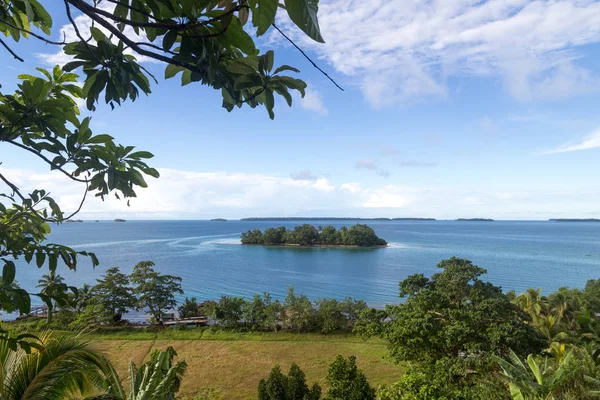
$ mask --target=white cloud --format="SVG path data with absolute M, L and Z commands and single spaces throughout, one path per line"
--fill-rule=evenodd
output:
M 437 164 L 433 162 L 423 161 L 403 160 L 398 163 L 398 166 L 402 168 L 412 168 L 410 167 L 418 168 L 422 168 L 435 167 Z
M 290 174 L 290 178 L 294 180 L 298 180 L 302 181 L 306 180 L 307 181 L 315 181 L 319 178 L 316 175 L 312 174 L 310 170 L 305 169 L 294 173 Z
M 588 0 L 490 0 L 486 1 L 450 0 L 407 1 L 399 0 L 325 0 L 320 3 L 319 18 L 326 45 L 316 44 L 303 36 L 284 19 L 279 23 L 305 46 L 309 47 L 338 71 L 358 82 L 367 100 L 376 107 L 394 104 L 418 97 L 438 97 L 448 95 L 447 77 L 478 76 L 501 77 L 509 94 L 520 100 L 527 100 L 560 98 L 600 89 L 598 74 L 578 65 L 581 46 L 600 42 L 600 2 Z
M 600 148 L 600 128 L 587 136 L 581 141 L 577 143 L 570 143 L 561 145 L 553 149 L 543 152 L 542 154 L 548 155 L 575 151 L 586 150 L 597 148 Z
M 305 95 L 304 99 L 297 95 L 297 99 L 298 99 L 302 108 L 306 110 L 314 112 L 322 116 L 327 116 L 329 112 L 325 105 L 319 92 L 309 87 L 310 88 L 306 89 Z
M 378 166 L 375 159 L 362 159 L 355 162 L 355 168 L 360 169 L 370 170 L 383 177 L 388 177 L 392 174 L 389 171 Z
M 161 179 L 149 179 L 149 188 L 137 190 L 138 197 L 131 200 L 131 206 L 110 196 L 104 202 L 90 195 L 78 219 L 184 219 L 220 217 L 235 218 L 254 216 L 377 216 L 385 217 L 412 216 L 443 218 L 453 218 L 477 216 L 508 219 L 521 218 L 552 218 L 558 215 L 556 209 L 571 218 L 597 217 L 597 202 L 600 192 L 597 186 L 582 187 L 575 185 L 559 189 L 552 185 L 527 191 L 514 187 L 509 190 L 490 187 L 476 192 L 462 188 L 411 187 L 395 184 L 373 186 L 366 182 L 353 181 L 342 183 L 335 183 L 321 176 L 316 181 L 298 180 L 271 174 L 224 172 L 197 172 L 166 169 L 160 169 Z M 45 188 L 57 200 L 65 212 L 74 211 L 80 202 L 83 188 L 59 173 L 0 168 L 0 172 L 26 193 L 35 188 Z M 7 192 L 7 187 L 0 183 L 0 192 Z

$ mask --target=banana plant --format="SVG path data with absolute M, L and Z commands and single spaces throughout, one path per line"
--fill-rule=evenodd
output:
M 496 360 L 502 369 L 502 374 L 507 382 L 512 400 L 552 400 L 560 398 L 560 394 L 569 384 L 580 371 L 580 367 L 573 362 L 573 351 L 569 352 L 562 361 L 555 363 L 550 357 L 545 357 L 541 362 L 535 359 L 533 355 L 529 355 L 525 364 L 512 350 L 509 355 L 509 360 L 504 360 L 496 356 Z M 591 391 L 587 394 L 592 394 L 595 392 Z M 589 384 L 589 378 L 586 378 Z

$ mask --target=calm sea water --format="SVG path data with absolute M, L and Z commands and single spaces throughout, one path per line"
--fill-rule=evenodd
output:
M 299 223 L 289 222 L 130 221 L 125 223 L 105 222 L 71 223 L 56 227 L 48 240 L 95 252 L 102 265 L 94 269 L 84 260 L 75 272 L 59 265 L 59 271 L 70 285 L 92 284 L 108 267 L 119 266 L 123 272 L 129 273 L 138 261 L 153 260 L 159 271 L 183 277 L 185 296 L 194 296 L 201 300 L 218 298 L 222 295 L 250 296 L 256 293 L 267 291 L 279 298 L 285 297 L 286 286 L 294 284 L 297 290 L 313 299 L 324 297 L 342 298 L 349 296 L 365 300 L 375 306 L 397 302 L 398 282 L 413 273 L 431 274 L 437 272 L 436 263 L 452 256 L 466 257 L 489 272 L 484 278 L 508 290 L 521 291 L 529 287 L 541 288 L 547 293 L 563 286 L 582 287 L 589 278 L 600 278 L 600 223 L 504 222 L 461 222 L 449 221 L 409 222 L 368 221 L 378 235 L 390 242 L 390 247 L 383 249 L 302 249 L 252 246 L 241 246 L 239 239 L 240 233 L 250 229 L 284 225 L 289 228 Z M 18 270 L 17 280 L 25 289 L 33 290 L 42 273 L 47 271 L 23 263 Z M 350 225 L 356 221 L 334 221 L 333 226 Z M 328 222 L 313 222 L 317 225 Z

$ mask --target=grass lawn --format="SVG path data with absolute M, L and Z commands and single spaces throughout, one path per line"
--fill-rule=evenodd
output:
M 163 349 L 171 345 L 177 350 L 179 357 L 189 363 L 180 394 L 185 398 L 191 399 L 202 394 L 206 389 L 213 389 L 223 399 L 255 399 L 258 381 L 267 376 L 274 365 L 279 364 L 286 372 L 292 362 L 296 362 L 305 373 L 309 384 L 318 383 L 323 387 L 328 366 L 339 353 L 345 356 L 355 355 L 359 366 L 365 373 L 371 384 L 375 386 L 396 381 L 402 372 L 402 368 L 384 359 L 386 348 L 384 343 L 378 340 L 364 341 L 352 335 L 344 335 L 296 334 L 288 332 L 268 333 L 240 333 L 194 329 L 182 331 L 171 329 L 156 333 L 148 331 L 123 331 L 93 334 L 99 346 L 108 355 L 121 376 L 127 376 L 128 360 L 132 360 L 138 365 L 146 359 L 152 348 Z

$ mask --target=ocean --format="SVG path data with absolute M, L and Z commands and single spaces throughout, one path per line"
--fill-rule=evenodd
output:
M 222 295 L 251 296 L 257 293 L 270 292 L 274 297 L 282 299 L 290 285 L 313 300 L 323 297 L 363 299 L 375 307 L 398 302 L 398 282 L 413 273 L 434 274 L 439 261 L 454 256 L 466 258 L 488 271 L 482 278 L 508 290 L 522 291 L 530 287 L 542 289 L 546 294 L 563 286 L 582 288 L 588 279 L 600 278 L 600 223 L 565 223 L 534 221 L 461 222 L 457 221 L 362 221 L 375 229 L 377 234 L 389 242 L 389 247 L 381 249 L 302 248 L 242 246 L 239 239 L 241 232 L 256 228 L 262 229 L 283 225 L 289 228 L 302 223 L 325 225 L 330 221 L 279 222 L 275 221 L 233 221 L 221 222 L 199 221 L 131 221 L 120 223 L 110 221 L 69 223 L 54 227 L 47 241 L 69 245 L 79 250 L 95 252 L 101 265 L 93 269 L 89 261 L 82 260 L 75 272 L 60 264 L 58 270 L 69 285 L 80 286 L 84 283 L 94 284 L 107 268 L 117 266 L 127 274 L 138 261 L 153 260 L 158 271 L 182 277 L 183 297 L 196 297 L 199 301 L 218 298 Z M 16 280 L 27 290 L 34 291 L 38 279 L 48 271 L 19 261 Z M 353 225 L 356 221 L 331 221 L 336 227 Z

